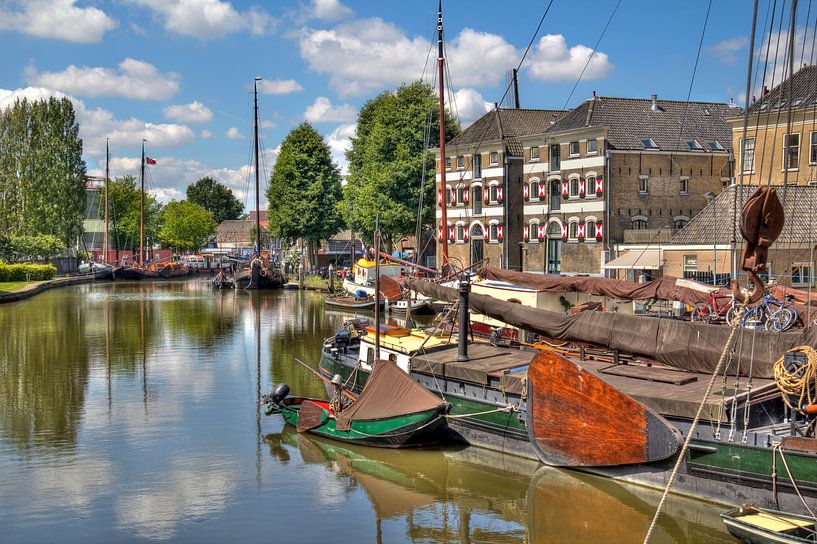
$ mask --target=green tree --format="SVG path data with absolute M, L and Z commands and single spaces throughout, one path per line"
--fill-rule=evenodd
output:
M 158 233 L 159 239 L 164 246 L 173 248 L 175 252 L 191 252 L 196 251 L 203 247 L 213 233 L 216 225 L 211 212 L 199 205 L 188 201 L 171 201 L 165 205 L 162 211 L 161 226 Z
M 200 179 L 194 183 L 188 186 L 186 192 L 187 200 L 198 205 L 211 212 L 216 223 L 220 223 L 225 220 L 231 220 L 238 219 L 244 208 L 243 204 L 237 199 L 228 187 L 208 176 Z
M 74 243 L 81 232 L 86 203 L 85 182 L 86 165 L 82 159 L 82 142 L 72 102 L 66 98 L 58 99 L 53 97 L 46 100 L 30 101 L 18 100 L 0 113 L 0 231 L 16 235 L 56 235 L 66 247 Z
M 337 232 L 342 225 L 337 203 L 341 200 L 341 178 L 337 167 L 332 163 L 330 150 L 318 132 L 308 123 L 304 123 L 291 131 L 284 140 L 271 177 L 267 194 L 269 203 L 269 222 L 272 235 L 280 239 L 304 238 L 308 246 L 310 262 L 316 264 L 319 243 Z
M 425 160 L 427 170 L 424 191 L 425 204 L 423 223 L 429 225 L 433 222 L 435 169 L 433 155 L 427 151 L 425 140 L 426 124 L 430 119 L 430 147 L 439 147 L 439 117 L 438 100 L 431 87 L 421 81 L 399 87 L 395 92 L 387 91 L 366 103 L 360 112 L 355 136 L 347 153 L 349 164 L 348 182 L 344 189 L 340 209 L 347 225 L 370 240 L 378 214 L 384 241 L 389 247 L 401 237 L 415 233 L 423 165 Z M 446 141 L 459 134 L 459 125 L 446 113 Z
M 111 238 L 117 250 L 124 250 L 139 251 L 140 203 L 140 190 L 133 176 L 120 177 L 110 181 L 108 189 Z M 145 194 L 145 211 L 144 232 L 145 248 L 151 247 L 156 241 L 161 219 L 161 205 L 152 196 Z M 101 193 L 99 198 L 105 198 Z

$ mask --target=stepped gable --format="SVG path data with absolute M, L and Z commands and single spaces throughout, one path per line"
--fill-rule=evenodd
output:
M 791 80 L 787 79 L 780 83 L 760 99 L 753 102 L 748 111 L 750 115 L 768 113 L 776 114 L 782 114 L 789 110 L 787 102 L 783 102 L 781 111 L 781 99 L 787 101 L 790 95 L 792 99 L 791 111 L 800 111 L 817 108 L 817 65 L 806 65 L 793 74 Z
M 670 244 L 684 245 L 689 244 L 713 244 L 713 234 L 718 244 L 728 243 L 733 237 L 733 218 L 738 243 L 742 241 L 739 229 L 740 213 L 745 201 L 757 190 L 757 186 L 741 186 L 732 185 L 721 192 L 713 202 L 703 209 L 683 228 L 672 238 Z M 784 208 L 785 216 L 785 224 L 781 234 L 772 247 L 785 250 L 786 244 L 814 243 L 817 239 L 817 220 L 813 216 L 813 211 L 817 206 L 817 186 L 790 186 L 786 188 L 777 186 L 776 189 L 778 197 Z M 737 200 L 737 213 L 735 213 L 735 204 Z
M 527 109 L 514 109 L 498 108 L 488 112 L 478 119 L 457 136 L 448 142 L 448 146 L 476 145 L 487 142 L 494 142 L 506 139 L 512 139 L 544 133 L 551 127 L 551 121 L 556 121 L 568 112 L 561 110 Z
M 613 97 L 593 97 L 572 110 L 550 127 L 549 132 L 557 132 L 592 127 L 608 127 L 607 141 L 611 148 L 623 150 L 645 150 L 642 139 L 651 138 L 657 146 L 656 151 L 688 152 L 693 151 L 686 143 L 686 139 L 696 139 L 703 148 L 698 150 L 725 153 L 731 150 L 732 142 L 731 128 L 726 119 L 742 112 L 741 108 L 725 103 L 701 102 L 691 102 L 655 99 L 655 108 L 652 99 L 617 98 Z M 710 148 L 709 141 L 717 141 L 723 149 Z M 679 137 L 683 120 L 683 136 Z

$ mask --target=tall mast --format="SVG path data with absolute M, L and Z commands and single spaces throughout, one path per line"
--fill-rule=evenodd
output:
M 260 216 L 259 183 L 259 134 L 257 90 L 257 82 L 262 78 L 256 77 L 254 83 L 254 133 L 255 177 L 255 208 L 256 214 L 255 229 L 255 241 L 257 256 L 261 256 Z
M 140 266 L 144 266 L 144 187 L 145 165 L 145 152 L 144 148 L 145 141 L 143 138 L 142 143 L 141 161 L 140 178 L 140 232 L 139 255 L 139 262 Z
M 439 91 L 440 164 L 441 182 L 440 187 L 442 196 L 441 203 L 442 254 L 443 256 L 442 269 L 446 270 L 449 263 L 448 252 L 448 237 L 447 210 L 448 192 L 446 182 L 445 126 L 444 117 L 444 70 L 443 31 L 442 6 L 442 0 L 439 3 L 437 28 L 438 38 L 438 69 Z
M 109 178 L 109 167 L 110 155 L 108 139 L 106 137 L 106 166 L 105 173 L 104 196 L 104 227 L 103 250 L 103 262 L 108 263 L 109 243 L 109 205 L 108 200 Z

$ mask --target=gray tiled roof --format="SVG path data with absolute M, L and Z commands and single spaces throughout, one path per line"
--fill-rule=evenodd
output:
M 792 110 L 813 109 L 817 103 L 817 66 L 808 64 L 793 74 L 790 86 L 788 78 L 775 87 L 763 98 L 755 101 L 749 108 L 749 114 L 768 113 L 785 113 L 788 109 L 787 102 L 783 107 L 782 112 L 777 109 L 780 99 L 788 100 L 791 90 L 792 104 Z M 800 103 L 796 105 L 798 99 L 803 99 Z
M 652 99 L 642 99 L 603 97 L 594 97 L 572 110 L 551 127 L 549 132 L 572 130 L 585 127 L 608 127 L 608 143 L 613 149 L 632 150 L 643 150 L 642 138 L 651 138 L 662 151 L 690 151 L 686 139 L 696 139 L 705 151 L 710 151 L 708 141 L 718 141 L 726 151 L 732 148 L 731 126 L 725 120 L 743 110 L 725 103 L 691 102 L 668 100 L 657 100 L 658 111 L 652 110 Z M 683 137 L 679 136 L 683 122 Z
M 738 242 L 742 240 L 738 226 L 740 219 L 740 212 L 746 199 L 757 190 L 757 186 L 746 186 L 740 187 L 733 185 L 723 190 L 715 199 L 712 204 L 708 205 L 671 239 L 671 244 L 713 244 L 713 235 L 718 244 L 730 243 L 732 236 L 732 221 L 735 216 Z M 788 186 L 787 188 L 776 186 L 777 195 L 784 207 L 785 215 L 785 223 L 782 233 L 773 246 L 779 248 L 786 244 L 812 243 L 817 242 L 817 219 L 814 215 L 814 211 L 817 207 L 817 186 Z M 735 191 L 737 191 L 737 214 L 734 214 Z
M 516 138 L 545 133 L 551 125 L 551 120 L 556 120 L 567 112 L 559 110 L 523 109 L 512 109 L 500 108 L 488 112 L 473 123 L 457 136 L 446 144 L 451 146 L 464 145 L 477 145 L 481 143 L 496 142 L 503 139 Z
M 250 233 L 255 224 L 253 220 L 225 220 L 216 227 L 215 238 L 218 243 L 235 242 L 245 242 L 250 240 Z

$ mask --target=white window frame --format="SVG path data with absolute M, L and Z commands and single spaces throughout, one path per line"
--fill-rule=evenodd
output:
M 455 207 L 464 207 L 468 205 L 465 201 L 465 193 L 470 189 L 463 184 L 459 184 L 454 188 L 455 194 Z
M 639 182 L 638 193 L 641 195 L 646 195 L 650 194 L 649 191 L 649 175 L 639 175 Z
M 594 155 L 598 153 L 598 144 L 597 139 L 593 138 L 586 140 L 586 150 L 587 155 Z M 595 149 L 591 150 L 590 149 L 590 145 L 592 141 L 594 148 Z
M 748 174 L 754 173 L 754 168 L 756 145 L 756 139 L 753 137 L 749 138 L 741 139 L 741 144 L 743 147 L 743 153 L 744 155 L 741 160 L 741 170 L 743 174 L 750 173 Z M 750 151 L 751 155 L 751 161 L 747 161 L 746 158 L 748 155 L 747 151 Z M 752 143 L 751 150 L 748 150 L 747 146 L 748 142 Z M 747 162 L 749 163 L 747 169 Z
M 538 146 L 535 146 L 530 148 L 530 162 L 538 162 L 540 159 L 540 150 Z M 534 153 L 535 151 L 535 155 L 534 157 Z
M 697 254 L 683 254 L 683 272 L 698 272 L 698 258 Z
M 584 239 L 585 243 L 598 243 L 595 235 L 595 227 L 598 221 L 598 219 L 594 216 L 588 216 L 584 218 L 585 235 Z M 590 229 L 588 229 L 588 225 L 590 225 Z
M 495 151 L 494 152 L 490 152 L 489 157 L 489 164 L 491 165 L 495 165 L 499 164 L 499 153 Z
M 577 175 L 571 175 L 568 179 L 568 200 L 575 200 L 580 198 L 580 177 Z M 575 194 L 573 190 L 574 186 L 575 181 Z
M 460 244 L 465 244 L 465 239 L 464 234 L 467 227 L 464 221 L 458 221 L 455 225 L 455 243 Z
M 801 142 L 800 133 L 784 134 L 783 141 L 783 155 L 782 170 L 789 171 L 796 171 L 799 169 L 800 151 L 800 146 Z M 788 140 L 790 136 L 794 136 L 797 135 L 797 144 L 796 148 L 797 150 L 796 165 L 793 167 L 788 163 L 789 159 L 789 150 L 795 147 L 795 146 L 789 144 Z
M 793 262 L 791 268 L 791 287 L 797 287 L 808 286 L 814 277 L 814 262 Z M 800 281 L 796 282 L 794 280 L 794 276 L 795 268 L 799 269 L 799 275 Z M 805 275 L 806 280 L 802 281 Z M 804 275 L 804 268 L 806 273 Z
M 539 196 L 539 187 L 542 182 L 539 178 L 533 177 L 528 180 L 528 202 L 538 202 L 541 200 Z M 534 185 L 536 188 L 535 192 L 533 189 Z
M 528 239 L 528 243 L 539 243 L 538 232 L 537 228 L 542 225 L 541 224 L 539 219 L 532 219 L 528 225 L 528 232 L 529 234 Z
M 580 142 L 577 140 L 573 141 L 569 141 L 569 156 L 572 157 L 576 157 L 580 156 Z M 574 143 L 576 148 L 576 152 L 573 151 Z
M 587 172 L 585 175 L 585 199 L 593 199 L 597 198 L 596 187 L 595 187 L 598 176 L 595 172 Z M 591 183 L 591 179 L 592 181 L 592 186 Z
M 578 218 L 571 218 L 568 222 L 568 243 L 578 243 L 578 227 L 580 222 Z
M 445 158 L 445 169 L 446 171 L 450 171 L 451 169 L 452 162 L 450 157 L 446 157 L 448 158 Z
M 493 220 L 489 222 L 487 229 L 487 242 L 492 244 L 496 244 L 500 243 L 500 242 L 497 236 L 497 228 L 499 224 L 499 220 Z
M 685 176 L 681 176 L 680 179 L 680 187 L 679 194 L 682 195 L 689 195 L 689 177 Z
M 465 168 L 465 159 L 464 155 L 458 155 L 457 158 L 457 170 L 464 170 Z
M 489 183 L 488 188 L 488 205 L 495 205 L 499 204 L 497 191 L 499 187 L 499 182 L 495 181 Z
M 809 158 L 809 164 L 812 165 L 817 164 L 817 131 L 810 131 Z

